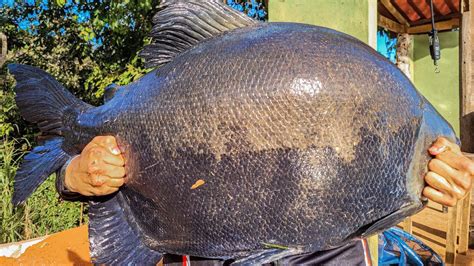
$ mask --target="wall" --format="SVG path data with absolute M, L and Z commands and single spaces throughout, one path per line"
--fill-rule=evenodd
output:
M 453 126 L 458 136 L 460 131 L 459 125 L 460 105 L 459 62 L 459 32 L 444 32 L 439 34 L 441 49 L 441 60 L 439 61 L 440 73 L 434 73 L 434 66 L 429 51 L 429 39 L 426 34 L 414 36 L 414 82 L 416 87 Z
M 375 39 L 376 29 L 376 0 L 335 0 L 269 0 L 269 22 L 297 22 L 322 26 L 330 28 L 347 33 L 374 47 L 374 43 L 369 40 Z M 370 31 L 368 27 L 372 27 Z

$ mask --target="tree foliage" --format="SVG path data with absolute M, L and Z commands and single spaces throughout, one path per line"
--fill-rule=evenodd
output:
M 241 12 L 243 12 L 249 16 L 257 20 L 265 21 L 267 18 L 266 5 L 266 1 L 262 0 L 226 0 L 227 5 Z
M 98 1 L 85 0 L 75 1 L 68 0 L 44 1 L 28 1 L 16 1 L 9 5 L 4 5 L 0 10 L 0 32 L 7 34 L 9 49 L 6 63 L 13 62 L 37 66 L 48 72 L 78 97 L 89 103 L 96 105 L 101 103 L 104 88 L 111 83 L 126 84 L 138 78 L 147 72 L 142 61 L 137 55 L 147 42 L 147 35 L 151 27 L 152 15 L 157 12 L 158 0 Z M 2 134 L 12 134 L 17 137 L 34 132 L 26 127 L 19 117 L 12 101 L 12 79 L 3 78 L 1 99 L 2 109 L 0 116 L 0 126 Z M 5 65 L 1 70 L 0 75 L 5 77 L 6 73 Z

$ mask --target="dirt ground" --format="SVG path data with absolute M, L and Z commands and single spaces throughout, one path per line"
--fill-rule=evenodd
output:
M 90 262 L 87 225 L 85 225 L 80 227 L 64 231 L 50 236 L 38 243 L 30 247 L 17 259 L 2 257 L 0 257 L 0 265 L 30 265 L 33 263 L 36 265 L 92 265 Z
M 30 247 L 18 258 L 9 258 L 0 256 L 0 265 L 56 265 L 92 265 L 90 261 L 88 236 L 87 225 L 85 225 L 80 227 L 68 230 L 55 234 L 51 235 L 42 241 Z M 456 259 L 456 265 L 470 265 L 474 266 L 474 250 L 470 250 L 466 256 L 458 255 Z M 162 265 L 161 261 L 160 263 L 156 265 Z

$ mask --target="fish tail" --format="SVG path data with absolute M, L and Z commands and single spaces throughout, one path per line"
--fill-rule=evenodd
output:
M 36 147 L 29 153 L 24 158 L 23 162 L 16 174 L 14 184 L 13 204 L 18 205 L 24 202 L 40 184 L 44 182 L 47 177 L 66 163 L 70 156 L 64 149 L 64 134 L 69 130 L 71 122 L 80 111 L 91 107 L 77 98 L 69 92 L 58 82 L 50 75 L 40 69 L 30 66 L 18 64 L 8 64 L 9 72 L 15 76 L 16 82 L 15 90 L 16 94 L 15 100 L 21 114 L 25 120 L 37 124 L 45 140 L 41 145 Z

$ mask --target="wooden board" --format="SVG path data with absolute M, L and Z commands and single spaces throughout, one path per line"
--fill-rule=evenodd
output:
M 460 26 L 460 21 L 458 18 L 454 18 L 449 20 L 437 22 L 436 21 L 435 26 L 436 30 L 441 31 L 449 30 L 457 28 Z M 414 26 L 407 28 L 407 33 L 412 34 L 422 34 L 430 32 L 432 29 L 432 25 L 430 24 L 424 24 L 426 25 Z
M 412 230 L 413 234 L 430 247 L 445 259 L 446 257 L 446 242 L 448 222 L 448 213 L 444 213 L 438 210 L 432 208 L 427 207 L 423 211 L 416 215 L 412 217 Z
M 410 232 L 431 248 L 441 256 L 447 265 L 453 265 L 458 254 L 466 255 L 468 251 L 467 245 L 468 237 L 467 233 L 463 228 L 468 217 L 466 217 L 466 206 L 470 206 L 471 199 L 468 197 L 458 202 L 456 207 L 446 209 L 442 205 L 430 202 L 424 210 L 401 223 L 398 226 L 408 232 Z
M 378 26 L 393 32 L 400 33 L 405 33 L 406 31 L 406 26 L 399 24 L 399 23 L 388 18 L 379 14 L 378 15 Z
M 409 26 L 409 24 L 407 21 L 399 11 L 394 7 L 390 1 L 391 0 L 380 0 L 380 1 L 385 8 L 396 18 L 398 23 L 403 24 L 401 25 Z

